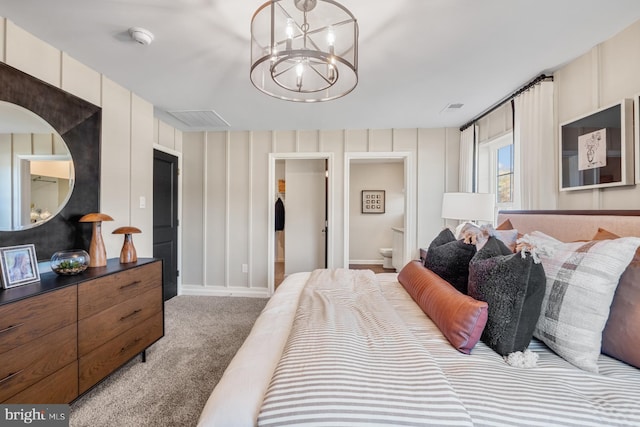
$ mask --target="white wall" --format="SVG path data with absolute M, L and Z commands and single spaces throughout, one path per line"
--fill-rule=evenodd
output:
M 379 252 L 380 247 L 392 248 L 392 227 L 404 227 L 404 166 L 402 162 L 388 163 L 357 163 L 352 161 L 350 166 L 349 195 L 350 202 L 349 211 L 349 262 L 356 264 L 382 263 L 382 257 Z M 385 214 L 362 214 L 361 209 L 361 190 L 385 190 Z
M 181 149 L 181 133 L 167 125 L 158 123 L 153 116 L 153 105 L 99 73 L 91 69 L 63 52 L 28 33 L 6 18 L 0 18 L 0 59 L 7 64 L 92 103 L 102 107 L 101 142 L 101 176 L 100 211 L 114 217 L 114 222 L 104 222 L 102 229 L 108 258 L 119 257 L 122 244 L 122 236 L 110 234 L 115 228 L 127 225 L 137 226 L 143 233 L 135 236 L 135 243 L 138 257 L 151 257 L 152 253 L 153 148 L 154 142 Z M 140 208 L 138 200 L 142 196 L 147 199 L 146 208 Z
M 620 33 L 563 67 L 554 74 L 554 86 L 556 110 L 556 130 L 561 123 L 619 101 L 624 98 L 632 98 L 640 93 L 640 28 L 640 20 Z M 558 209 L 640 209 L 640 189 L 637 185 L 629 186 L 590 190 L 564 191 L 559 193 Z M 559 135 L 556 131 L 556 147 L 559 147 Z M 635 162 L 639 162 L 639 154 L 636 149 Z M 559 173 L 551 168 L 546 173 Z M 636 110 L 636 127 L 638 114 Z
M 183 292 L 194 294 L 243 295 L 267 295 L 267 270 L 268 233 L 273 231 L 273 224 L 268 224 L 269 200 L 273 189 L 268 187 L 268 153 L 333 153 L 334 194 L 332 211 L 334 222 L 330 227 L 334 242 L 332 265 L 336 267 L 343 267 L 344 211 L 344 157 L 346 152 L 414 152 L 415 165 L 413 177 L 416 199 L 416 229 L 414 239 L 417 243 L 413 256 L 418 257 L 418 247 L 427 245 L 443 227 L 443 221 L 440 217 L 442 192 L 458 190 L 459 129 L 365 129 L 359 130 L 307 131 L 267 131 L 184 133 L 183 138 L 184 162 L 204 161 L 203 170 L 184 168 L 184 182 L 201 182 L 202 192 L 184 191 L 185 218 L 193 203 L 203 200 L 203 221 L 182 221 L 184 236 L 203 236 L 203 248 L 183 243 Z M 185 263 L 192 259 L 203 259 L 203 274 L 188 272 Z M 242 273 L 242 264 L 248 264 L 248 273 Z

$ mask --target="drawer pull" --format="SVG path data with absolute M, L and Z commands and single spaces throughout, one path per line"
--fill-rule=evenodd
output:
M 3 333 L 8 332 L 14 329 L 23 325 L 24 325 L 24 321 L 23 323 L 15 324 L 16 325 L 11 325 L 4 329 L 0 330 L 0 334 Z
M 123 289 L 140 284 L 142 282 L 139 280 L 135 280 L 137 281 L 133 281 L 133 282 L 126 285 L 120 286 L 120 289 Z
M 142 311 L 142 309 L 137 309 L 135 310 L 129 314 L 124 316 L 120 318 L 120 321 L 122 321 Z
M 121 348 L 120 352 L 121 354 L 126 352 L 129 349 L 134 346 L 141 341 L 142 341 L 142 338 L 136 338 L 134 341 Z
M 2 384 L 5 382 L 10 380 L 14 377 L 21 373 L 24 369 L 22 369 L 18 371 L 17 372 L 11 373 L 4 378 L 0 380 L 0 384 Z

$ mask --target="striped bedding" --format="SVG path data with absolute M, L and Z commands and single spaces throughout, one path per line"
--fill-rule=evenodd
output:
M 464 355 L 453 348 L 439 330 L 413 301 L 396 279 L 396 274 L 384 274 L 378 276 L 383 293 L 415 336 L 437 361 L 470 415 L 475 426 L 574 426 L 578 427 L 625 426 L 640 426 L 640 370 L 602 354 L 598 363 L 600 374 L 594 374 L 578 369 L 558 356 L 535 338 L 528 348 L 539 355 L 537 367 L 528 369 L 512 367 L 506 364 L 500 356 L 482 342 L 478 343 L 470 355 Z
M 257 424 L 264 427 L 289 425 L 386 426 L 391 425 L 424 426 L 430 425 L 473 426 L 470 417 L 435 360 L 410 331 L 384 297 L 373 273 L 369 270 L 317 270 L 312 273 L 301 295 L 292 330 L 264 400 Z
M 536 339 L 529 348 L 539 355 L 538 367 L 529 369 L 508 366 L 499 355 L 482 343 L 478 343 L 471 355 L 461 354 L 452 347 L 396 280 L 395 274 L 378 276 L 378 281 L 369 273 L 338 271 L 314 271 L 302 292 L 292 331 L 265 397 L 258 419 L 258 426 L 307 425 L 321 426 L 428 425 L 522 426 L 640 426 L 640 371 L 606 356 L 599 358 L 600 374 L 592 374 L 576 368 L 557 356 Z

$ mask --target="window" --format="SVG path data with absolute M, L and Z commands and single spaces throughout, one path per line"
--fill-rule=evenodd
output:
M 513 203 L 513 197 L 514 172 L 513 165 L 513 144 L 508 144 L 497 149 L 497 177 L 496 181 L 497 185 L 495 190 L 496 192 L 496 203 L 500 204 L 505 203 Z
M 497 210 L 504 209 L 518 209 L 518 170 L 513 142 L 513 134 L 509 132 L 489 141 L 480 143 L 478 157 L 478 192 L 491 193 L 496 194 L 496 206 Z

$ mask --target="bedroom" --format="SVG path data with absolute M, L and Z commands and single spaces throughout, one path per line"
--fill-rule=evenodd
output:
M 378 152 L 405 151 L 414 153 L 415 173 L 413 184 L 429 182 L 437 192 L 427 197 L 422 190 L 416 199 L 415 218 L 421 218 L 408 246 L 416 248 L 428 241 L 438 232 L 442 222 L 438 205 L 441 191 L 458 191 L 458 155 L 459 127 L 392 129 L 369 128 L 325 130 L 302 130 L 210 132 L 183 132 L 154 117 L 153 105 L 105 76 L 60 51 L 10 21 L 6 27 L 8 54 L 16 57 L 10 63 L 45 81 L 56 82 L 62 78 L 65 89 L 103 107 L 103 140 L 111 148 L 102 152 L 102 170 L 101 209 L 116 220 L 105 225 L 104 239 L 109 253 L 118 253 L 121 243 L 110 231 L 129 222 L 144 230 L 151 230 L 152 218 L 150 209 L 139 209 L 139 196 L 152 197 L 152 184 L 149 177 L 153 161 L 147 155 L 155 143 L 181 154 L 185 173 L 182 177 L 182 239 L 191 243 L 182 247 L 181 283 L 183 291 L 228 292 L 258 295 L 267 295 L 267 261 L 264 256 L 268 238 L 265 225 L 268 220 L 267 214 L 250 213 L 250 209 L 268 209 L 267 194 L 259 188 L 268 178 L 268 165 L 257 160 L 271 152 L 333 152 L 336 174 L 333 213 L 335 217 L 333 266 L 344 264 L 344 250 L 342 246 L 343 188 L 343 152 Z M 554 73 L 557 103 L 556 124 L 627 97 L 631 98 L 640 88 L 634 77 L 639 65 L 631 52 L 637 52 L 637 22 L 566 64 Z M 634 187 L 623 187 L 618 190 L 565 192 L 559 195 L 557 208 L 634 208 L 625 204 L 639 191 Z M 482 129 L 491 129 L 492 135 L 481 135 L 481 140 L 503 133 L 509 125 L 508 119 L 497 118 Z M 136 246 L 140 254 L 151 254 L 152 241 L 148 232 L 136 236 Z M 524 84 L 542 70 L 537 70 L 505 91 L 492 95 L 497 100 Z M 242 273 L 241 264 L 248 264 L 248 273 Z M 493 101 L 480 107 L 478 113 L 490 106 Z M 128 196 L 122 198 L 122 189 L 126 189 Z M 554 166 L 546 173 L 555 173 Z
M 207 132 L 183 132 L 154 117 L 154 106 L 138 95 L 51 45 L 43 42 L 11 21 L 3 21 L 6 50 L 3 57 L 13 65 L 45 81 L 60 82 L 63 88 L 103 107 L 103 134 L 101 209 L 117 219 L 105 228 L 105 239 L 108 253 L 119 253 L 122 240 L 109 231 L 130 222 L 142 229 L 151 230 L 152 220 L 150 209 L 139 209 L 139 196 L 151 197 L 152 191 L 149 177 L 152 166 L 149 154 L 155 143 L 183 156 L 182 240 L 189 243 L 182 246 L 181 291 L 186 294 L 267 296 L 269 271 L 264 253 L 268 243 L 267 229 L 267 196 L 261 189 L 268 176 L 267 164 L 257 160 L 266 157 L 269 152 L 333 152 L 337 176 L 334 214 L 337 219 L 334 238 L 333 266 L 344 264 L 344 249 L 342 245 L 342 186 L 343 155 L 345 151 L 413 152 L 417 168 L 414 178 L 416 197 L 414 234 L 408 244 L 414 249 L 429 242 L 442 227 L 439 205 L 441 191 L 458 190 L 458 161 L 459 127 L 378 129 L 370 125 L 356 129 L 314 131 L 310 130 Z M 637 22 L 554 71 L 556 98 L 555 122 L 559 123 L 624 98 L 630 98 L 640 91 L 640 62 L 636 54 L 640 49 L 640 24 Z M 558 193 L 558 209 L 627 209 L 640 207 L 637 187 Z M 140 254 L 150 255 L 152 243 L 148 232 L 136 237 L 136 246 Z M 497 120 L 489 126 L 498 134 L 505 131 L 504 121 Z M 417 189 L 426 182 L 439 190 L 433 194 Z M 248 273 L 242 273 L 241 264 L 249 264 Z M 497 99 L 516 87 L 495 94 Z M 554 166 L 545 172 L 556 174 Z

